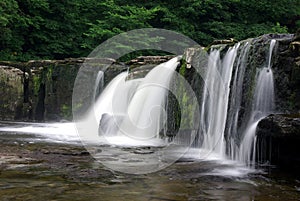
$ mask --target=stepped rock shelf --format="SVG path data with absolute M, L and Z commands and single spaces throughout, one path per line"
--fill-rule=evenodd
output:
M 267 160 L 274 164 L 282 165 L 291 162 L 298 167 L 300 158 L 294 153 L 300 153 L 299 126 L 300 96 L 300 61 L 299 32 L 295 35 L 286 35 L 270 34 L 249 40 L 241 41 L 238 47 L 236 41 L 232 41 L 228 44 L 212 45 L 208 51 L 212 52 L 212 48 L 221 48 L 220 57 L 226 57 L 229 51 L 233 51 L 232 46 L 238 55 L 244 50 L 247 60 L 245 64 L 245 78 L 241 82 L 245 93 L 241 94 L 240 107 L 237 122 L 238 131 L 247 128 L 244 122 L 249 122 L 251 110 L 245 107 L 252 104 L 252 99 L 255 89 L 255 85 L 252 81 L 256 71 L 266 65 L 266 57 L 271 39 L 276 39 L 275 49 L 269 58 L 272 62 L 272 69 L 274 77 L 275 107 L 267 117 L 263 117 L 258 124 L 256 143 L 254 155 L 248 152 L 248 156 L 257 161 L 265 162 Z M 32 61 L 25 63 L 0 62 L 0 93 L 1 98 L 0 113 L 1 120 L 44 121 L 59 121 L 65 119 L 71 119 L 72 113 L 71 109 L 73 85 L 78 71 L 85 59 L 69 59 L 53 61 Z M 157 64 L 168 60 L 172 57 L 140 57 L 125 64 L 110 60 L 95 60 L 95 65 L 101 66 L 111 63 L 104 76 L 104 86 L 110 82 L 120 72 L 129 70 L 128 79 L 134 79 L 142 77 L 146 74 Z M 185 51 L 186 62 L 183 59 L 177 71 L 184 76 L 194 90 L 199 101 L 204 98 L 201 90 L 204 85 L 203 80 L 195 71 L 194 65 L 194 61 L 201 57 L 203 50 L 196 48 L 190 48 Z M 231 128 L 233 124 L 227 122 L 225 126 L 221 124 L 224 134 L 224 142 L 226 146 L 220 146 L 224 153 L 229 154 L 232 159 L 241 159 L 240 153 L 235 148 L 236 144 L 242 144 L 242 136 L 232 136 Z M 173 96 L 169 96 L 168 114 L 175 118 L 169 119 L 166 132 L 169 137 L 177 129 L 179 116 L 176 112 L 177 104 Z M 233 118 L 234 108 L 231 99 L 234 93 L 227 93 L 228 104 L 228 114 L 224 118 Z M 200 135 L 195 139 L 207 141 L 207 148 L 212 140 Z M 188 124 L 189 120 L 193 119 L 193 115 L 185 115 L 191 119 L 184 120 L 182 124 Z M 227 79 L 231 82 L 228 86 L 232 91 L 234 79 Z M 294 148 L 288 149 L 288 145 L 291 140 Z M 270 128 L 279 128 L 276 132 Z M 284 118 L 277 113 L 284 114 Z M 185 101 L 190 102 L 185 96 Z M 236 75 L 236 83 L 239 79 Z M 293 134 L 283 135 L 289 132 Z M 280 139 L 288 139 L 286 142 Z M 141 64 L 144 67 L 138 68 Z M 293 160 L 288 159 L 293 156 Z M 248 48 L 247 42 L 250 44 Z M 185 111 L 191 113 L 193 111 Z

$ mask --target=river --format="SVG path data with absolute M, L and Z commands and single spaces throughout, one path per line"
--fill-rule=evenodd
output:
M 0 156 L 0 200 L 132 200 L 254 200 L 300 200 L 300 178 L 299 173 L 286 172 L 270 166 L 258 169 L 250 169 L 231 161 L 220 160 L 216 157 L 203 159 L 192 156 L 198 150 L 192 150 L 169 167 L 153 173 L 133 175 L 114 171 L 109 169 L 94 159 L 86 150 L 75 133 L 72 133 L 71 123 L 42 124 L 18 122 L 0 122 L 0 141 L 1 145 Z M 137 147 L 128 147 L 125 149 L 132 149 L 132 153 L 138 156 L 141 152 L 136 152 Z M 102 145 L 100 149 L 105 149 L 107 145 Z M 109 156 L 112 161 L 114 156 Z

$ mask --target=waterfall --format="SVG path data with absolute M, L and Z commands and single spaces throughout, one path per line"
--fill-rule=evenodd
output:
M 181 57 L 177 57 L 165 63 L 159 65 L 154 68 L 143 78 L 131 80 L 126 80 L 128 73 L 122 73 L 112 80 L 98 98 L 94 106 L 94 114 L 96 117 L 97 122 L 100 122 L 100 135 L 110 136 L 115 135 L 129 137 L 138 140 L 146 140 L 158 137 L 161 131 L 165 129 L 166 121 L 166 107 L 169 83 L 172 76 L 177 66 Z
M 107 114 L 111 115 L 113 114 L 112 101 L 116 94 L 118 94 L 120 89 L 120 86 L 124 86 L 125 81 L 126 77 L 129 74 L 126 72 L 122 72 L 114 78 L 102 92 L 96 101 L 92 109 L 92 113 L 87 116 L 94 115 L 95 117 L 97 122 L 100 122 L 100 120 L 103 114 Z M 126 99 L 124 96 L 120 104 L 124 104 L 124 103 Z M 124 91 L 124 89 L 121 90 Z
M 171 77 L 179 63 L 178 60 L 180 58 L 174 58 L 167 62 L 159 65 L 150 71 L 141 82 L 133 96 L 128 106 L 127 110 L 127 114 L 123 122 L 120 126 L 120 132 L 133 138 L 146 140 L 152 138 L 157 137 L 164 128 L 166 124 L 166 103 L 168 92 L 169 85 Z
M 203 160 L 203 155 L 213 160 L 233 159 L 249 166 L 254 166 L 256 158 L 256 129 L 260 120 L 275 110 L 275 104 L 274 81 L 272 67 L 272 57 L 277 40 L 269 40 L 268 51 L 264 51 L 266 42 L 257 44 L 255 39 L 240 42 L 231 47 L 223 46 L 219 49 L 212 49 L 209 55 L 207 66 L 201 57 L 195 57 L 200 67 L 204 68 L 206 73 L 201 83 L 192 79 L 191 83 L 200 83 L 196 95 L 191 96 L 192 86 L 189 92 L 180 81 L 175 79 L 175 71 L 180 62 L 181 55 L 155 67 L 142 78 L 132 79 L 128 72 L 122 72 L 113 79 L 104 88 L 104 74 L 101 70 L 95 74 L 95 88 L 90 90 L 95 101 L 89 110 L 76 124 L 76 130 L 73 123 L 43 124 L 37 124 L 32 127 L 28 126 L 21 128 L 2 128 L 2 130 L 19 132 L 36 133 L 57 142 L 63 142 L 68 140 L 79 143 L 77 133 L 84 133 L 80 137 L 80 141 L 84 143 L 87 149 L 99 157 L 103 152 L 104 161 L 109 151 L 105 153 L 106 145 L 121 146 L 121 152 L 120 156 L 125 158 L 130 155 L 121 155 L 131 149 L 123 149 L 122 146 L 144 146 L 151 149 L 141 153 L 146 154 L 145 160 L 151 159 L 154 166 L 165 167 L 165 164 L 171 164 L 184 154 L 188 157 L 196 155 Z M 174 135 L 166 132 L 167 128 L 166 120 L 173 118 L 181 125 L 186 124 L 184 128 Z M 173 94 L 178 102 L 172 107 L 171 100 L 168 107 L 168 101 L 169 93 L 175 88 L 178 95 Z M 104 149 L 98 153 L 97 146 L 105 144 Z M 177 117 L 167 116 L 167 110 L 171 114 L 176 113 Z M 66 139 L 60 132 L 69 133 Z M 190 126 L 191 122 L 200 122 L 195 126 Z M 170 83 L 175 86 L 169 92 Z M 259 60 L 254 56 L 259 52 Z M 193 111 L 201 113 L 194 116 Z M 106 164 L 116 165 L 114 161 Z M 177 110 L 174 113 L 170 112 L 171 109 Z M 186 151 L 192 146 L 191 152 Z M 130 166 L 133 163 L 124 162 Z M 186 110 L 182 106 L 189 106 Z M 200 50 L 196 49 L 193 54 Z M 193 143 L 194 138 L 198 141 Z M 183 64 L 180 68 L 185 68 Z M 156 146 L 153 150 L 151 146 Z
M 104 75 L 103 71 L 99 71 L 97 74 L 96 80 L 95 82 L 95 86 L 96 86 L 94 90 L 94 99 L 96 100 L 98 98 L 101 93 L 104 86 Z
M 243 44 L 241 44 L 239 56 L 238 56 L 234 73 L 233 78 L 233 80 L 231 88 L 231 94 L 230 103 L 227 122 L 227 140 L 229 144 L 228 143 L 227 151 L 230 158 L 233 159 L 237 156 L 235 150 L 237 149 L 236 140 L 239 136 L 238 122 L 240 113 L 241 113 L 242 96 L 243 92 L 243 87 L 240 87 L 243 85 L 249 52 L 251 45 L 252 40 L 248 40 Z
M 257 82 L 255 87 L 255 91 L 253 97 L 253 101 L 251 113 L 249 121 L 247 126 L 244 132 L 244 137 L 240 144 L 238 160 L 243 162 L 251 166 L 255 163 L 256 140 L 255 131 L 256 133 L 256 128 L 260 120 L 270 114 L 274 109 L 275 96 L 274 89 L 274 84 L 273 73 L 271 67 L 271 63 L 272 55 L 276 40 L 272 39 L 270 43 L 268 59 L 268 65 L 258 70 L 257 77 Z
M 225 155 L 225 146 L 224 133 L 227 115 L 227 109 L 230 89 L 230 85 L 233 66 L 237 53 L 240 44 L 239 43 L 228 50 L 222 61 L 220 58 L 220 50 L 213 50 L 209 56 L 208 69 L 205 80 L 205 87 L 203 91 L 203 98 L 201 106 L 201 119 L 200 126 L 201 132 L 204 136 L 203 148 L 206 149 L 211 150 L 222 155 Z M 220 72 L 220 77 L 215 76 L 217 70 Z
M 258 122 L 269 114 L 274 110 L 274 86 L 273 75 L 271 67 L 272 55 L 276 40 L 270 40 L 269 51 L 266 57 L 266 66 L 252 70 L 257 74 L 252 78 L 245 71 L 251 72 L 252 66 L 248 65 L 249 52 L 254 40 L 248 40 L 237 44 L 229 49 L 224 53 L 224 49 L 212 50 L 209 55 L 208 68 L 205 79 L 205 85 L 202 92 L 201 113 L 200 132 L 203 136 L 203 143 L 201 148 L 214 152 L 214 154 L 218 154 L 222 157 L 226 156 L 231 159 L 239 161 L 250 166 L 255 162 L 255 146 L 256 142 L 255 133 Z M 251 108 L 243 103 L 244 93 L 251 93 L 252 86 L 246 88 L 245 83 L 252 79 L 255 87 L 253 91 Z M 217 70 L 221 77 L 215 76 Z M 224 56 L 221 59 L 222 52 Z M 247 123 L 240 123 L 244 121 Z M 246 91 L 243 91 L 245 87 Z
M 250 51 L 255 52 L 252 45 L 256 42 L 252 40 L 247 40 L 236 44 L 226 50 L 224 46 L 218 49 L 213 49 L 209 54 L 207 69 L 204 79 L 205 86 L 203 86 L 200 104 L 200 120 L 199 132 L 200 134 L 198 146 L 204 150 L 218 155 L 222 158 L 227 158 L 239 161 L 250 166 L 255 160 L 255 147 L 256 142 L 255 133 L 258 122 L 274 110 L 274 85 L 272 69 L 272 55 L 276 40 L 270 40 L 269 50 L 265 57 L 265 66 L 252 66 L 249 60 L 250 56 Z M 167 115 L 168 93 L 169 84 L 181 57 L 177 57 L 165 63 L 159 65 L 154 68 L 143 78 L 133 79 L 129 79 L 128 72 L 121 73 L 113 79 L 101 93 L 94 104 L 92 113 L 99 125 L 99 130 L 96 131 L 97 135 L 108 137 L 115 136 L 120 136 L 139 141 L 146 141 L 159 138 L 165 139 Z M 99 72 L 97 82 L 99 84 L 104 75 Z M 187 139 L 186 135 L 182 138 L 177 138 L 181 140 Z M 94 92 L 97 94 L 98 89 Z

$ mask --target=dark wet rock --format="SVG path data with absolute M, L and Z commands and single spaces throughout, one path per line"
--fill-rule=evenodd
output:
M 133 153 L 138 154 L 150 154 L 154 153 L 154 150 L 146 149 L 145 149 L 139 148 L 141 149 L 137 149 L 133 151 Z
M 165 56 L 140 56 L 135 59 L 131 60 L 128 62 L 126 62 L 126 64 L 131 66 L 132 67 L 136 67 L 147 64 L 159 64 L 167 61 L 175 57 L 174 55 L 167 55 Z
M 144 64 L 146 65 L 138 66 L 140 67 L 130 69 L 129 73 L 127 77 L 127 80 L 136 79 L 142 78 L 146 76 L 148 72 L 152 70 L 157 64 Z
M 276 110 L 285 113 L 298 113 L 300 110 L 300 65 L 298 64 L 300 55 L 299 52 L 295 51 L 295 47 L 293 44 L 295 39 L 296 38 L 292 36 L 278 39 L 277 38 L 278 44 L 273 60 L 273 64 L 272 68 L 273 70 L 275 83 L 276 103 Z
M 119 127 L 121 124 L 124 118 L 124 115 L 112 115 L 105 113 L 101 116 L 101 120 L 100 120 L 98 132 L 99 136 L 108 136 L 113 135 L 118 132 Z
M 146 76 L 147 73 L 159 64 L 166 62 L 171 59 L 175 57 L 174 55 L 167 55 L 165 56 L 140 56 L 135 59 L 126 62 L 126 66 L 127 65 L 130 67 L 128 77 L 127 75 L 127 80 L 134 79 L 142 78 Z
M 30 110 L 28 106 L 24 108 L 21 107 L 21 106 L 23 102 L 23 93 L 24 95 L 23 84 L 24 80 L 23 77 L 29 75 L 23 75 L 23 71 L 17 68 L 10 66 L 0 66 L 0 119 L 12 119 L 16 118 L 21 115 L 23 109 L 24 110 Z
M 176 70 L 179 73 L 174 76 L 169 86 L 170 87 L 170 91 L 168 95 L 168 105 L 167 112 L 168 116 L 173 118 L 168 118 L 167 125 L 166 135 L 171 139 L 177 134 L 180 127 L 182 131 L 191 134 L 193 130 L 196 125 L 190 122 L 199 122 L 198 116 L 193 114 L 198 114 L 195 110 L 199 109 L 197 104 L 201 101 L 202 97 L 203 77 L 207 64 L 208 59 L 206 51 L 201 46 L 197 46 L 186 49 L 182 58 L 179 65 Z
M 269 136 L 281 138 L 286 137 L 299 138 L 300 140 L 300 114 L 294 114 L 289 115 L 285 114 L 273 114 L 263 119 L 259 122 L 258 127 L 257 135 L 260 136 Z
M 42 151 L 43 154 L 51 154 L 60 155 L 64 155 L 79 156 L 85 156 L 90 155 L 89 152 L 85 151 L 75 152 L 65 152 L 61 151 L 63 152 L 57 151 L 50 151 L 46 150 L 48 151 Z
M 210 44 L 208 46 L 209 49 L 211 46 L 223 44 L 229 45 L 231 46 L 238 42 L 239 41 L 233 38 L 229 38 L 231 39 L 216 40 L 215 40 Z
M 191 158 L 182 158 L 178 159 L 175 163 L 190 163 L 195 162 L 195 159 Z
M 270 115 L 260 121 L 257 128 L 258 148 L 258 158 L 260 162 L 264 162 L 268 161 L 272 164 L 290 168 L 296 168 L 300 167 L 300 155 L 299 157 L 300 149 L 300 115 L 298 114 L 288 115 L 276 114 L 274 115 Z
M 51 121 L 59 121 L 63 119 L 70 120 L 72 117 L 72 96 L 74 83 L 79 69 L 84 68 L 85 76 L 92 76 L 87 81 L 94 81 L 93 79 L 96 75 L 95 70 L 105 70 L 104 82 L 107 83 L 122 71 L 128 69 L 123 65 L 118 63 L 114 60 L 110 59 L 72 58 L 61 60 L 48 60 L 30 61 L 22 63 L 0 61 L 0 94 L 1 98 L 0 111 L 0 120 L 31 120 L 42 121 L 46 120 Z M 87 97 L 92 89 L 85 89 Z M 86 110 L 84 103 L 82 106 L 82 110 Z M 85 100 L 86 96 L 81 97 Z M 88 103 L 90 101 L 84 101 Z

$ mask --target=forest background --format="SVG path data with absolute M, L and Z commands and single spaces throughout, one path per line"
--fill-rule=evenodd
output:
M 214 40 L 232 38 L 240 40 L 261 35 L 267 33 L 294 33 L 300 26 L 300 0 L 294 0 L 171 0 L 156 0 L 150 1 L 138 0 L 15 0 L 0 0 L 0 60 L 21 61 L 26 61 L 34 59 L 61 59 L 71 57 L 85 57 L 102 42 L 113 36 L 133 29 L 154 27 L 176 31 L 189 37 L 205 47 Z

